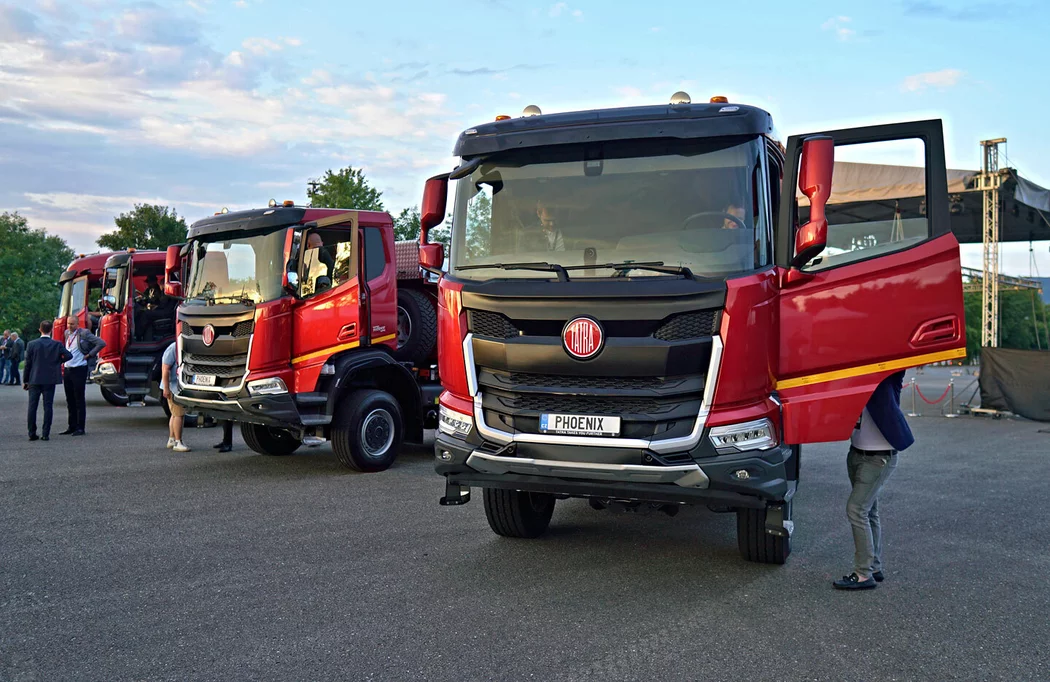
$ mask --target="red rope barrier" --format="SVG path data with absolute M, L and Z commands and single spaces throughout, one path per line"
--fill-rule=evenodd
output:
M 948 394 L 951 388 L 951 384 L 947 387 L 942 395 L 937 399 L 933 401 L 926 398 L 919 389 L 917 383 L 913 385 L 914 389 L 918 394 L 921 399 L 928 404 L 934 405 L 939 403 L 943 401 Z

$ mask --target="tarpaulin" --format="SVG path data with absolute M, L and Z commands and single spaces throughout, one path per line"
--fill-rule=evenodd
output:
M 1032 420 L 1050 422 L 1050 351 L 982 348 L 979 383 L 982 408 L 1008 411 Z

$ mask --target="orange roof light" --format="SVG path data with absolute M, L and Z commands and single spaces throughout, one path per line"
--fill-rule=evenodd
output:
M 727 97 L 723 96 L 714 96 L 710 98 L 710 103 L 728 103 Z
M 288 207 L 294 206 L 294 201 L 292 200 L 286 200 L 284 201 L 283 202 L 283 206 Z
M 496 121 L 500 121 L 507 120 L 511 118 L 511 117 L 512 116 L 500 114 L 502 115 L 497 115 L 495 118 Z

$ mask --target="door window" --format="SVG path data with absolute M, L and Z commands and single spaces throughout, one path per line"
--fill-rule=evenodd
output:
M 351 279 L 354 273 L 352 257 L 351 230 L 343 229 L 319 229 L 310 231 L 306 236 L 306 245 L 303 255 L 301 295 L 308 296 L 338 287 Z
M 922 139 L 909 139 L 836 145 L 832 189 L 826 208 L 828 224 L 827 245 L 824 251 L 802 268 L 808 271 L 817 271 L 884 255 L 909 248 L 926 240 L 931 234 L 926 212 L 927 202 L 926 148 Z M 798 192 L 799 223 L 804 224 L 809 218 L 808 200 Z
M 70 305 L 71 303 L 70 315 L 76 315 L 87 306 L 87 290 L 88 288 L 87 277 L 74 280 L 72 287 Z
M 363 228 L 365 255 L 365 277 L 366 281 L 371 281 L 381 276 L 385 268 L 387 261 L 384 247 L 382 231 L 378 228 L 369 227 Z

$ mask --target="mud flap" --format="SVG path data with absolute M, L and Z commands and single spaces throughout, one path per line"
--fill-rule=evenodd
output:
M 781 537 L 790 537 L 793 531 L 793 521 L 790 520 L 791 510 L 791 502 L 784 504 L 769 505 L 766 510 L 766 514 L 765 529 L 768 534 Z
M 449 483 L 446 478 L 446 488 L 445 495 L 439 500 L 439 504 L 443 506 L 457 506 L 465 504 L 470 501 L 470 487 Z

